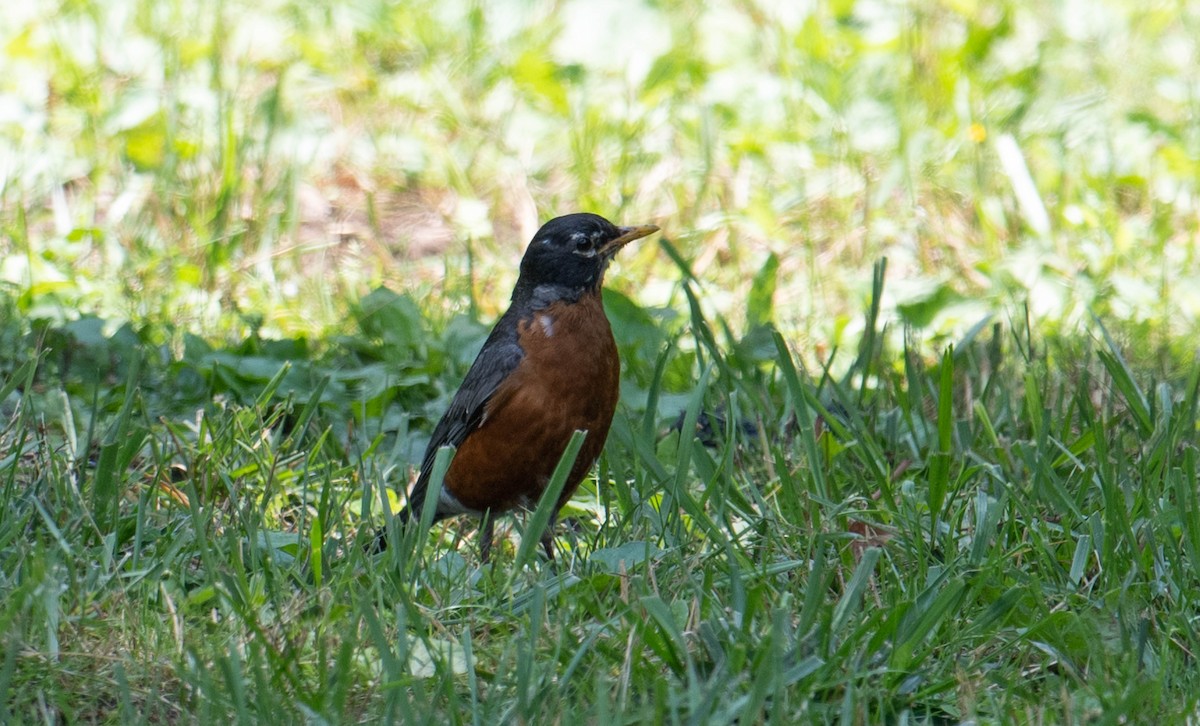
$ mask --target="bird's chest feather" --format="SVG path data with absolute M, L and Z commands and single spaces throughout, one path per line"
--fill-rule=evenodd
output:
M 518 337 L 525 356 L 519 368 L 526 395 L 542 398 L 544 403 L 568 418 L 580 418 L 579 426 L 596 417 L 611 417 L 619 389 L 619 361 L 611 330 L 598 295 L 589 295 L 575 303 L 555 303 L 533 313 L 518 324 Z

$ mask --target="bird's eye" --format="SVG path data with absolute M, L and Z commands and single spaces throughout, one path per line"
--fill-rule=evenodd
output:
M 589 256 L 595 253 L 595 239 L 591 235 L 581 234 L 576 234 L 571 236 L 575 253 Z

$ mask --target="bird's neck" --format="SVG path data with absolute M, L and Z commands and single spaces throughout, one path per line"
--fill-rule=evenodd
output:
M 512 300 L 513 304 L 533 310 L 539 310 L 557 302 L 565 302 L 572 303 L 577 302 L 586 295 L 599 293 L 599 285 L 577 286 L 571 286 L 551 283 L 531 284 L 522 284 L 519 280 L 513 292 Z

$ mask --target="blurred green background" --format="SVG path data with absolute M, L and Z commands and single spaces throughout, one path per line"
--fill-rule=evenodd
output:
M 655 222 L 691 262 L 704 285 L 703 303 L 740 324 L 753 282 L 775 279 L 776 321 L 809 360 L 859 333 L 874 260 L 889 258 L 885 318 L 937 334 L 958 334 L 994 310 L 1073 331 L 1094 312 L 1159 350 L 1194 329 L 1200 306 L 1197 187 L 1200 176 L 1200 10 L 1191 2 L 605 2 L 186 2 L 38 0 L 6 5 L 0 25 L 0 221 L 4 286 L 24 316 L 62 320 L 90 310 L 108 321 L 170 321 L 204 334 L 245 333 L 247 318 L 267 335 L 328 335 L 342 328 L 347 302 L 382 283 L 442 310 L 477 302 L 486 319 L 502 308 L 523 246 L 542 220 L 579 209 L 628 223 Z M 622 257 L 611 284 L 647 306 L 675 305 L 671 262 L 649 243 Z

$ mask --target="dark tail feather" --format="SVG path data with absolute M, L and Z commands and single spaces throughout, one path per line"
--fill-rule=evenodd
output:
M 386 525 L 377 529 L 370 541 L 365 544 L 364 548 L 367 554 L 378 554 L 384 552 L 388 547 L 388 538 L 389 526 Z M 391 524 L 394 524 L 397 529 L 404 527 L 411 518 L 411 508 L 406 506 L 392 518 Z

